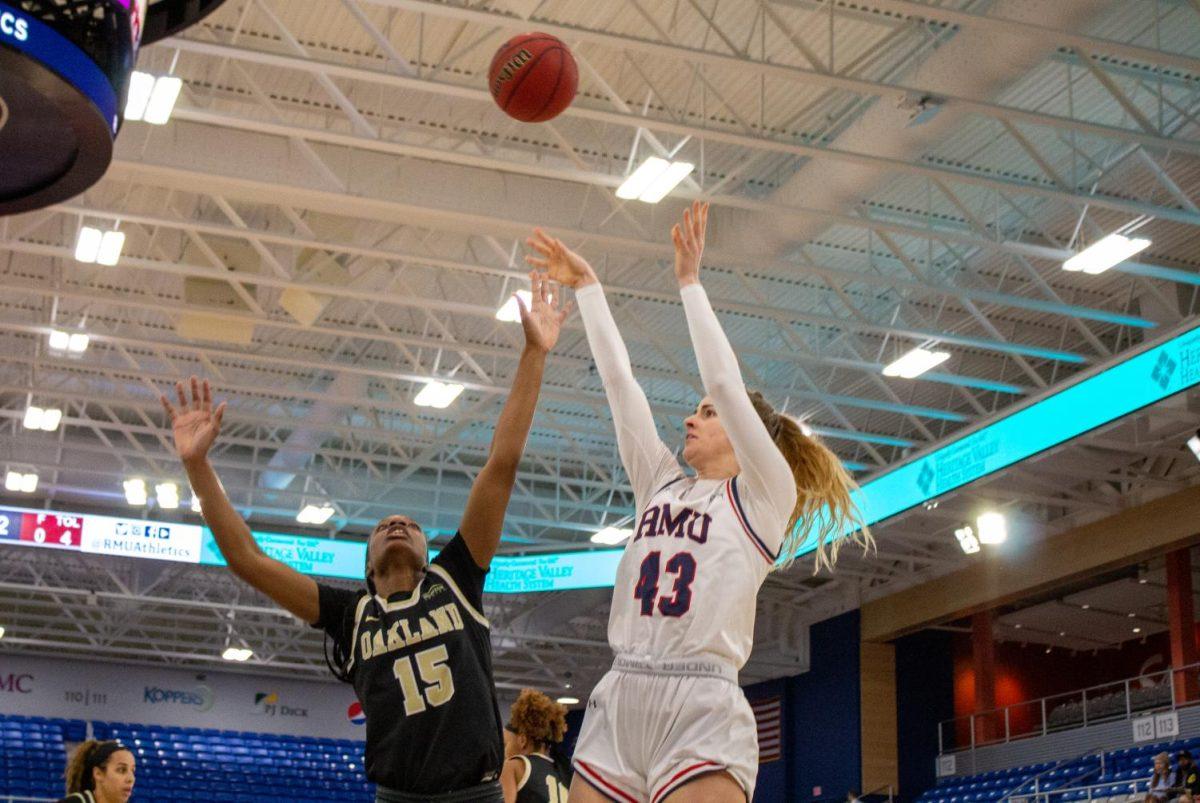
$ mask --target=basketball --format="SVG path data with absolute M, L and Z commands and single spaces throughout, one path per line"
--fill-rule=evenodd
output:
M 543 122 L 553 119 L 569 106 L 576 94 L 578 83 L 578 67 L 567 46 L 559 38 L 543 33 L 528 33 L 513 37 L 500 47 L 491 61 L 488 74 L 490 91 L 498 106 L 511 117 L 523 122 Z

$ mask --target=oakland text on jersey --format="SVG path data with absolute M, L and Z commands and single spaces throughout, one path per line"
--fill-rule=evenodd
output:
M 686 507 L 674 510 L 669 502 L 649 506 L 642 515 L 633 541 L 660 536 L 669 536 L 677 538 L 687 538 L 699 544 L 706 543 L 712 519 L 712 515 L 698 512 Z
M 451 602 L 426 612 L 429 615 L 418 615 L 394 621 L 390 626 L 371 628 L 372 620 L 378 621 L 374 616 L 366 615 L 359 638 L 360 660 L 365 660 L 426 641 L 448 633 L 464 630 L 464 620 L 457 603 Z

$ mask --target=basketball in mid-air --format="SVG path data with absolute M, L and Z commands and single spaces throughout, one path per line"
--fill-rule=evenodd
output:
M 569 106 L 576 94 L 578 83 L 578 70 L 576 62 L 566 45 L 555 36 L 535 32 L 515 36 L 501 46 L 493 58 L 488 72 L 489 88 L 495 101 L 506 114 L 522 122 L 543 122 L 554 118 Z

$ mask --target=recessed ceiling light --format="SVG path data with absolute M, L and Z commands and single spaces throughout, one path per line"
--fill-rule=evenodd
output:
M 1066 635 L 1065 631 L 1060 631 L 1059 634 L 1060 637 L 1065 637 Z
M 1128 618 L 1136 618 L 1136 613 L 1132 612 L 1131 612 L 1127 614 Z
M 1142 629 L 1139 627 L 1133 627 L 1132 632 L 1136 634 L 1141 632 Z
M 1022 627 L 1022 625 L 1018 623 L 1016 624 L 1015 624 L 1012 626 L 1016 629 L 1021 629 Z
M 1085 604 L 1081 605 L 1081 610 L 1089 610 L 1091 606 L 1089 605 L 1091 604 Z

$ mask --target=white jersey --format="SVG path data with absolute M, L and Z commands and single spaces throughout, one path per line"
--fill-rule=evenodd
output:
M 741 669 L 752 649 L 757 592 L 776 560 L 797 497 L 791 470 L 750 403 L 733 354 L 702 289 L 697 284 L 683 289 L 684 305 L 703 380 L 737 456 L 742 473 L 730 479 L 703 479 L 685 476 L 671 450 L 659 439 L 646 397 L 633 377 L 626 351 L 599 285 L 591 285 L 576 293 L 588 336 L 612 411 L 620 452 L 636 496 L 636 525 L 619 566 L 608 628 L 609 643 L 617 653 L 654 659 L 712 656 Z

